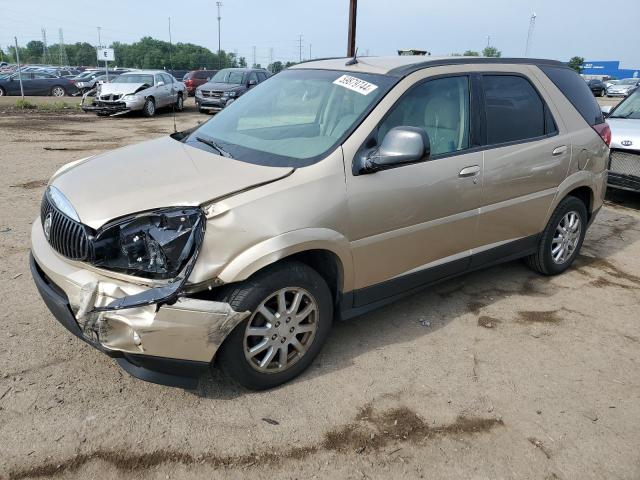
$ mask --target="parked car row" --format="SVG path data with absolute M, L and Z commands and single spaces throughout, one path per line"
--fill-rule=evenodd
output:
M 615 80 L 610 80 L 590 79 L 586 80 L 587 84 L 595 96 L 601 97 L 605 96 L 612 97 L 626 97 L 635 91 L 640 85 L 640 78 L 627 78 L 629 79 Z
M 269 78 L 270 74 L 267 70 L 261 69 L 237 68 L 228 68 L 219 71 L 205 83 L 195 88 L 195 101 L 197 110 L 202 113 L 207 112 L 216 112 L 221 110 L 232 103 L 250 89 Z

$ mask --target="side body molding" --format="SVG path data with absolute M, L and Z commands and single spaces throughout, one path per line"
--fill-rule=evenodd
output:
M 306 228 L 287 232 L 254 245 L 235 257 L 218 275 L 218 279 L 224 283 L 229 283 L 244 280 L 259 270 L 281 259 L 297 253 L 313 250 L 324 250 L 335 254 L 341 263 L 338 267 L 342 272 L 342 283 L 339 287 L 341 291 L 346 292 L 353 290 L 353 271 L 351 250 L 347 238 L 338 232 L 325 228 Z

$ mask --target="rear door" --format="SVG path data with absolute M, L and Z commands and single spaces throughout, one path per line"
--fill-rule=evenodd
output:
M 480 75 L 484 109 L 484 180 L 481 211 L 479 216 L 478 239 L 482 246 L 476 250 L 484 250 L 509 242 L 520 240 L 525 243 L 529 240 L 534 244 L 534 236 L 543 230 L 548 210 L 560 184 L 566 176 L 570 162 L 571 148 L 570 139 L 554 106 L 547 103 L 541 93 L 542 88 L 528 72 L 529 67 L 514 66 L 514 72 L 490 72 Z
M 154 79 L 156 87 L 155 86 L 156 107 L 164 107 L 170 102 L 170 98 L 171 94 L 169 85 L 167 85 L 166 81 L 162 74 L 156 74 Z

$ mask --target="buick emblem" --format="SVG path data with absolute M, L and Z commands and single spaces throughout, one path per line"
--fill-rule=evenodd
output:
M 43 225 L 44 233 L 47 240 L 48 242 L 50 239 L 50 234 L 52 222 L 52 214 L 50 213 L 49 212 L 45 218 Z
M 634 143 L 630 140 L 623 140 L 621 143 L 621 145 L 626 146 L 630 146 Z

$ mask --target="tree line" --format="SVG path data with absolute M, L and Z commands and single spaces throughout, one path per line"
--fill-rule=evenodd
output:
M 144 37 L 138 41 L 130 44 L 122 42 L 114 42 L 109 47 L 114 49 L 115 61 L 110 65 L 128 68 L 155 69 L 217 69 L 231 67 L 246 67 L 247 63 L 245 57 L 237 57 L 232 53 L 222 51 L 218 54 L 204 47 L 190 43 L 177 43 L 172 45 L 168 42 L 155 39 L 151 37 Z M 23 47 L 19 47 L 20 63 L 60 65 L 60 45 L 56 44 L 49 46 L 45 53 L 43 41 L 37 40 L 31 40 Z M 96 47 L 84 41 L 64 45 L 68 65 L 81 66 L 97 66 Z M 10 63 L 16 63 L 16 54 L 14 46 L 9 46 L 7 54 L 0 49 L 0 58 Z

